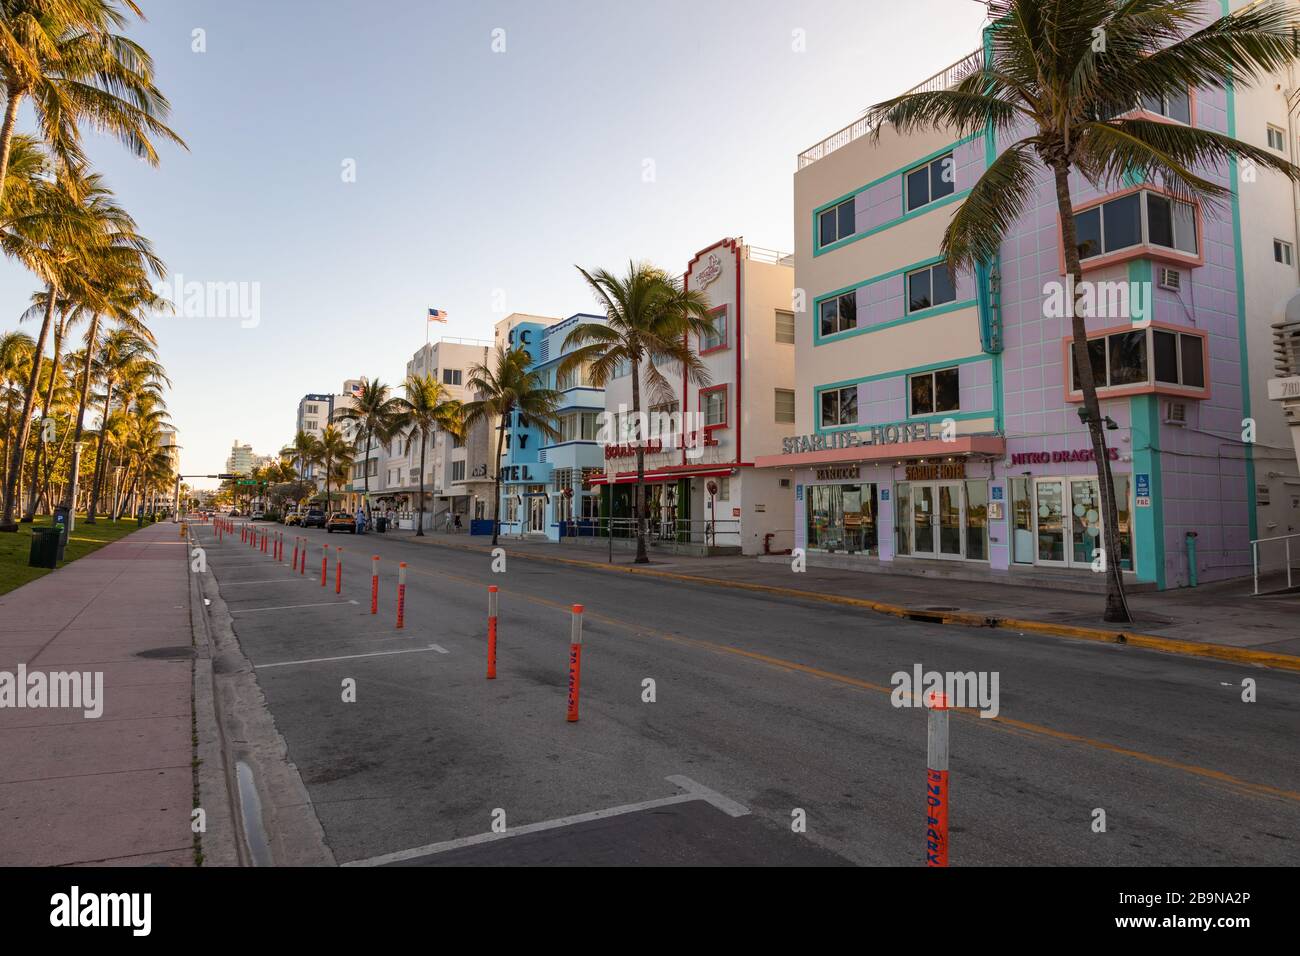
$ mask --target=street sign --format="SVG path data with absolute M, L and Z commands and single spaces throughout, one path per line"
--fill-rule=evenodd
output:
M 1150 487 L 1150 477 L 1148 473 L 1137 473 L 1135 476 L 1135 505 L 1139 508 L 1147 508 L 1151 507 Z

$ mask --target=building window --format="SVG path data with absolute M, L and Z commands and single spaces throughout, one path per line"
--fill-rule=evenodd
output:
M 1275 260 L 1277 263 L 1289 266 L 1293 264 L 1293 248 L 1291 243 L 1276 239 L 1273 242 L 1273 252 Z
M 948 153 L 924 165 L 909 171 L 906 175 L 906 208 L 909 212 L 953 193 L 955 181 L 955 167 L 952 153 Z
M 727 308 L 724 306 L 710 313 L 712 321 L 712 325 L 710 329 L 700 335 L 700 353 L 725 348 L 728 340 L 727 315 Z
M 305 406 L 305 414 L 312 415 L 318 414 L 318 406 L 315 404 L 309 404 Z
M 1279 128 L 1272 125 L 1267 125 L 1267 139 L 1269 147 L 1280 152 L 1285 152 L 1285 133 Z
M 819 245 L 824 247 L 854 234 L 855 230 L 855 200 L 851 198 L 819 214 Z
M 777 388 L 774 393 L 775 397 L 775 423 L 795 423 L 795 390 Z
M 1166 117 L 1187 124 L 1191 123 L 1190 100 L 1190 94 L 1185 90 L 1178 93 L 1161 97 L 1151 96 L 1142 97 L 1140 108 L 1149 113 Z
M 1191 388 L 1205 388 L 1204 352 L 1202 339 L 1198 336 L 1189 335 L 1153 328 L 1153 340 L 1154 376 L 1156 382 Z
M 617 379 L 629 375 L 631 371 L 631 364 L 629 359 L 620 359 L 614 365 L 611 375 L 611 379 Z
M 443 369 L 443 384 L 458 386 L 462 384 L 462 370 L 458 369 Z
M 856 424 L 858 420 L 858 391 L 855 385 L 841 388 L 827 390 L 820 393 L 820 421 L 822 427 L 829 427 Z
M 1205 342 L 1202 336 L 1155 328 L 1119 332 L 1089 340 L 1088 348 L 1095 384 L 1098 389 L 1128 386 L 1157 384 L 1192 389 L 1205 389 Z M 1081 387 L 1073 353 L 1073 346 L 1066 344 L 1069 349 L 1072 389 L 1077 392 Z
M 907 274 L 907 290 L 908 294 L 907 311 L 911 313 L 955 301 L 956 295 L 955 285 L 946 263 L 941 263 Z
M 700 398 L 705 427 L 725 427 L 727 423 L 727 395 L 725 385 L 707 390 L 701 390 Z
M 959 395 L 959 371 L 954 367 L 909 376 L 910 414 L 914 416 L 958 411 L 960 406 Z
M 1196 255 L 1198 251 L 1195 208 L 1192 204 L 1147 191 L 1136 191 L 1083 210 L 1075 215 L 1079 256 L 1084 260 L 1146 243 Z
M 830 335 L 857 327 L 856 314 L 856 292 L 851 292 L 823 300 L 820 304 L 820 331 L 823 336 Z
M 795 340 L 795 317 L 793 312 L 781 310 L 775 310 L 775 342 L 793 344 Z
M 452 482 L 459 481 L 464 481 L 466 472 L 466 464 L 464 460 L 452 461 L 451 478 Z

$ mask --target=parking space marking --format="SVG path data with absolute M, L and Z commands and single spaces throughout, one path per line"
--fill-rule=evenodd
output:
M 255 669 L 262 669 L 295 665 L 299 665 L 374 657 L 435 651 L 447 655 L 447 650 L 435 644 L 431 644 L 426 647 L 348 655 L 271 663 L 255 665 Z
M 330 602 L 298 605 L 286 606 L 278 606 L 259 608 L 233 610 L 229 611 L 231 615 L 270 611 L 319 607 L 340 607 L 355 606 L 359 603 L 355 600 L 347 600 L 349 601 Z
M 747 815 L 748 809 L 724 796 L 682 775 L 673 775 L 665 779 L 688 792 L 668 797 L 628 804 L 516 827 L 509 827 L 503 832 L 484 833 L 344 863 L 343 867 L 374 867 L 510 838 L 516 836 L 545 831 L 661 807 L 696 801 L 705 801 L 733 817 Z

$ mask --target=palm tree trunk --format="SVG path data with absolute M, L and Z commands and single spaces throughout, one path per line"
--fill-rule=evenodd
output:
M 634 498 L 634 516 L 637 538 L 636 552 L 634 563 L 640 564 L 649 563 L 644 515 L 645 489 L 644 479 L 645 467 L 645 451 L 641 433 L 639 362 L 634 358 L 631 364 L 631 375 L 633 418 L 636 433 L 634 437 L 636 450 L 637 476 Z
M 1120 557 L 1117 509 L 1103 422 L 1089 353 L 1085 317 L 1079 313 L 1078 300 L 1084 290 L 1081 261 L 1078 250 L 1077 231 L 1069 188 L 1069 162 L 1061 161 L 1053 165 L 1067 273 L 1073 277 L 1075 300 L 1072 304 L 1072 349 L 1083 396 L 1083 404 L 1096 467 L 1102 506 L 1103 524 L 1103 539 L 1101 553 L 1104 560 L 1107 585 L 1104 619 L 1109 622 L 1129 623 L 1131 619 L 1124 593 Z
M 64 504 L 71 509 L 75 509 L 75 500 L 79 476 L 80 456 L 79 449 L 84 426 L 84 416 L 89 400 L 92 361 L 97 335 L 98 324 L 100 316 L 98 312 L 92 314 L 92 320 L 87 336 L 86 356 L 83 364 L 77 413 L 74 428 L 72 459 L 69 479 L 65 493 Z
M 492 546 L 497 546 L 500 528 L 501 491 L 501 455 L 503 450 L 504 434 L 512 411 L 508 406 L 502 416 L 501 421 L 498 426 L 498 438 L 495 462 L 495 471 L 494 486 L 495 490 Z
M 27 513 L 22 519 L 23 523 L 33 523 L 38 501 L 48 483 L 48 466 L 47 443 L 42 434 L 42 440 L 37 443 Z M 53 353 L 51 361 L 49 379 L 40 416 L 42 423 L 50 414 L 58 375 L 62 344 L 65 332 L 67 316 L 65 315 L 55 324 L 53 338 Z
M 0 199 L 2 201 L 16 123 L 16 119 L 23 94 L 15 92 L 10 95 L 7 101 L 2 125 L 0 125 Z
M 91 498 L 88 507 L 87 524 L 96 524 L 96 515 L 101 497 L 102 483 L 104 477 L 103 470 L 107 433 L 106 426 L 108 421 L 113 384 L 113 380 L 110 376 L 106 381 L 106 389 L 97 445 L 95 465 L 92 483 Z
M 42 364 L 43 350 L 50 329 L 57 296 L 52 282 L 47 287 L 47 308 L 33 352 L 31 370 L 25 392 L 22 410 L 17 425 L 17 434 L 10 453 L 10 470 L 6 478 L 3 500 L 3 513 L 0 517 L 0 532 L 17 532 L 18 526 L 14 519 L 17 500 L 18 486 L 27 440 L 30 433 L 31 417 Z
M 423 528 L 424 506 L 424 475 L 426 459 L 427 433 L 421 429 L 421 448 L 419 482 L 419 506 L 416 536 L 424 536 Z

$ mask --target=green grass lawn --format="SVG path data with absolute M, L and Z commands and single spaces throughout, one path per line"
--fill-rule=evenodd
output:
M 19 532 L 0 534 L 0 595 L 49 573 L 51 569 L 28 567 L 33 527 L 52 527 L 52 518 L 48 516 L 39 516 L 33 524 L 21 524 Z M 76 560 L 136 530 L 140 526 L 135 518 L 127 518 L 114 522 L 100 517 L 95 525 L 84 524 L 84 516 L 78 515 L 72 532 L 65 548 L 63 564 Z

